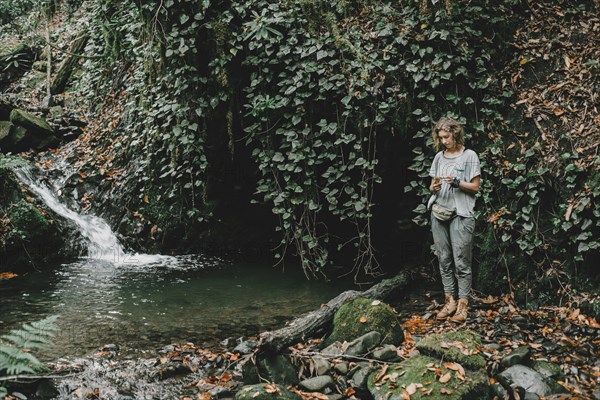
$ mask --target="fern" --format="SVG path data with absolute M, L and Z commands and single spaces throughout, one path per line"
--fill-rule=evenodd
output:
M 14 376 L 22 374 L 33 374 L 46 369 L 45 365 L 37 359 L 34 355 L 29 352 L 33 349 L 42 349 L 52 342 L 50 338 L 54 335 L 58 328 L 55 323 L 57 316 L 51 316 L 39 321 L 23 325 L 21 329 L 16 329 L 11 331 L 7 334 L 0 337 L 0 376 Z M 0 399 L 6 394 L 6 389 L 0 384 Z

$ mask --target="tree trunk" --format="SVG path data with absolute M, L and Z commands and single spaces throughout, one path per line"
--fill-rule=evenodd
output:
M 407 287 L 410 281 L 408 274 L 401 273 L 392 278 L 384 280 L 378 284 L 363 292 L 351 290 L 342 293 L 317 310 L 308 313 L 292 321 L 282 328 L 274 331 L 263 332 L 260 336 L 258 349 L 261 351 L 277 353 L 286 347 L 304 340 L 323 330 L 332 320 L 337 310 L 347 301 L 360 297 L 374 299 L 383 299 L 388 298 L 394 293 Z
M 88 40 L 89 36 L 87 35 L 83 35 L 74 41 L 69 50 L 68 54 L 57 72 L 50 89 L 53 95 L 61 93 L 64 91 L 73 71 L 75 65 L 79 60 L 79 55 L 83 50 Z
M 46 15 L 46 39 L 47 47 L 46 45 L 47 57 L 47 63 L 46 72 L 47 76 L 46 83 L 47 94 L 48 103 L 50 103 L 51 95 L 51 84 L 52 62 L 52 49 L 50 43 L 50 17 Z

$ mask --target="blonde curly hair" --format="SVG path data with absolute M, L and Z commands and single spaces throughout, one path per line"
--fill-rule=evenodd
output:
M 462 124 L 456 120 L 448 117 L 441 117 L 437 122 L 432 131 L 433 146 L 436 151 L 438 151 L 442 145 L 438 135 L 439 131 L 443 130 L 449 132 L 453 137 L 457 145 L 464 145 L 464 130 Z

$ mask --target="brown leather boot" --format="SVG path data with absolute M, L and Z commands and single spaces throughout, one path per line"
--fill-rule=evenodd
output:
M 457 310 L 457 303 L 452 294 L 446 293 L 445 296 L 445 303 L 442 309 L 438 313 L 436 317 L 439 320 L 445 320 Z
M 468 308 L 468 299 L 466 298 L 460 298 L 458 301 L 458 307 L 456 312 L 452 318 L 451 319 L 452 322 L 459 323 L 465 322 L 467 318 Z

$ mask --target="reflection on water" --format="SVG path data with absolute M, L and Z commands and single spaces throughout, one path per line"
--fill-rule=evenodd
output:
M 59 315 L 58 325 L 61 329 L 48 356 L 52 358 L 64 356 L 81 356 L 107 343 L 115 343 L 126 353 L 141 350 L 152 350 L 172 342 L 192 341 L 201 344 L 206 341 L 210 343 L 230 337 L 252 334 L 281 325 L 285 320 L 319 306 L 341 292 L 344 288 L 323 282 L 308 282 L 301 273 L 283 273 L 263 265 L 229 264 L 219 259 L 193 255 L 175 257 L 136 255 L 136 262 L 115 264 L 105 261 L 88 258 L 59 267 L 53 271 L 34 273 L 0 283 L 0 328 L 3 332 L 53 314 Z

